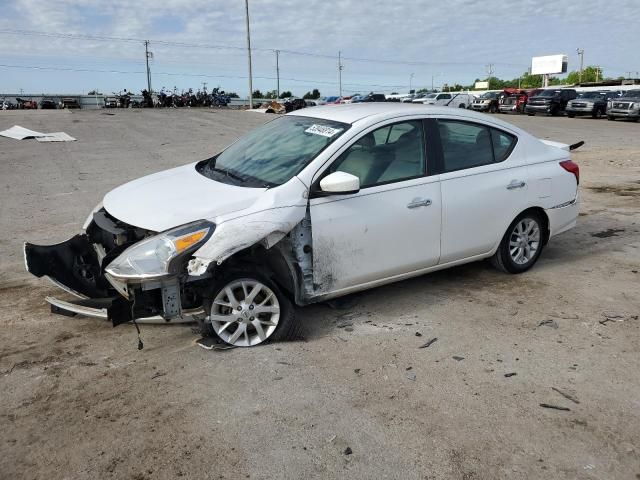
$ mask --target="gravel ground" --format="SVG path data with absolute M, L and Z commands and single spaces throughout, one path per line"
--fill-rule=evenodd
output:
M 138 352 L 135 330 L 130 324 L 113 329 L 104 321 L 51 315 L 43 297 L 59 291 L 23 272 L 21 245 L 24 240 L 47 243 L 64 240 L 77 231 L 90 210 L 108 190 L 130 179 L 206 157 L 268 117 L 236 110 L 172 110 L 0 112 L 0 130 L 17 124 L 40 131 L 64 131 L 79 139 L 73 143 L 49 144 L 0 138 L 0 432 L 0 479 L 23 479 L 328 478 L 374 479 L 638 479 L 640 470 L 640 125 L 602 120 L 513 116 L 508 119 L 539 136 L 570 143 L 583 139 L 588 143 L 573 155 L 581 168 L 582 213 L 577 227 L 552 241 L 533 270 L 521 276 L 505 275 L 480 262 L 383 287 L 351 297 L 351 306 L 340 311 L 318 304 L 298 311 L 304 334 L 299 341 L 212 353 L 196 347 L 191 326 L 143 326 L 144 350 Z M 427 348 L 418 348 L 433 337 L 438 339 Z M 543 403 L 567 410 L 544 408 Z

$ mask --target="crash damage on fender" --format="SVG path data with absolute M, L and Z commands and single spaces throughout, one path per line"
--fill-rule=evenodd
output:
M 230 257 L 241 252 L 233 261 L 265 263 L 283 276 L 292 275 L 300 279 L 298 262 L 302 253 L 300 242 L 292 243 L 286 240 L 287 235 L 302 222 L 306 215 L 306 187 L 300 182 L 294 182 L 285 194 L 297 197 L 297 203 L 285 208 L 275 208 L 266 197 L 249 207 L 209 220 L 197 220 L 160 232 L 128 223 L 113 216 L 106 209 L 112 204 L 117 211 L 122 202 L 136 200 L 120 198 L 119 193 L 127 194 L 133 187 L 127 184 L 106 196 L 104 207 L 97 208 L 87 220 L 84 231 L 64 242 L 53 245 L 36 245 L 28 242 L 24 246 L 25 265 L 28 271 L 37 277 L 45 277 L 76 298 L 70 302 L 47 296 L 52 312 L 72 316 L 77 314 L 108 319 L 115 326 L 135 319 L 141 323 L 192 321 L 194 316 L 202 313 L 203 297 L 217 268 Z M 163 183 L 196 173 L 194 165 L 179 168 L 178 174 L 162 179 L 162 171 L 154 181 L 155 188 L 165 189 Z M 131 210 L 137 212 L 132 220 L 141 225 L 143 218 L 134 218 L 140 214 L 153 219 L 153 211 Z M 170 212 L 165 204 L 165 216 L 178 216 L 178 212 Z

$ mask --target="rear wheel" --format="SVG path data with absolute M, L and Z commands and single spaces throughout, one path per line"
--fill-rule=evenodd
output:
M 489 112 L 492 113 L 496 113 L 498 109 L 497 110 L 497 105 L 496 105 L 492 103 L 489 108 Z
M 615 121 L 615 117 L 609 115 L 608 117 L 607 115 L 607 119 L 610 121 Z
M 592 118 L 599 119 L 601 118 L 604 112 L 603 112 L 601 108 L 600 109 L 599 107 L 595 109 L 592 115 Z
M 573 114 L 567 114 L 568 118 L 575 118 L 575 115 Z
M 215 283 L 204 303 L 206 314 L 206 328 L 214 333 L 225 343 L 239 347 L 255 346 L 268 341 L 274 341 L 293 339 L 297 334 L 297 321 L 295 323 L 294 306 L 273 281 L 264 275 L 249 271 L 236 271 L 226 274 Z
M 524 272 L 531 268 L 537 261 L 542 251 L 544 236 L 544 224 L 539 214 L 532 212 L 526 212 L 513 221 L 507 230 L 496 252 L 491 260 L 494 267 L 505 272 L 516 274 Z

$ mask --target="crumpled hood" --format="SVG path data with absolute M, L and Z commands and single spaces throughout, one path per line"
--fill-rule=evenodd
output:
M 114 189 L 105 195 L 103 203 L 108 213 L 119 220 L 134 226 L 158 232 L 201 219 L 213 219 L 217 216 L 245 209 L 253 204 L 266 189 L 235 186 L 217 182 L 198 173 L 194 163 L 139 178 Z

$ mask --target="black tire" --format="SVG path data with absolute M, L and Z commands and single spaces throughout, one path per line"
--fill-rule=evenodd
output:
M 272 290 L 276 297 L 280 307 L 280 313 L 277 326 L 271 335 L 259 345 L 271 342 L 291 340 L 298 337 L 300 325 L 295 318 L 295 308 L 290 299 L 286 296 L 275 282 L 267 275 L 250 268 L 231 270 L 216 278 L 204 296 L 203 305 L 207 318 L 211 313 L 212 302 L 224 287 L 236 280 L 246 279 L 258 281 Z M 205 320 L 203 330 L 203 334 L 210 336 L 217 336 L 223 340 L 222 338 L 217 335 L 210 321 Z
M 493 113 L 492 114 L 497 112 L 497 106 L 495 104 L 491 104 L 489 108 L 489 113 Z
M 568 118 L 575 118 L 575 115 L 573 114 L 567 114 Z
M 546 232 L 546 226 L 539 214 L 532 212 L 524 212 L 515 219 L 509 226 L 503 237 L 497 250 L 491 259 L 492 265 L 497 269 L 507 273 L 517 274 L 522 273 L 530 269 L 537 261 L 544 247 Z M 533 257 L 523 264 L 516 263 L 511 257 L 509 245 L 516 226 L 526 219 L 536 221 L 540 236 L 537 249 Z
M 464 105 L 466 104 L 459 104 L 458 108 L 468 108 Z
M 529 112 L 527 112 L 527 115 L 530 116 L 535 116 L 535 113 Z
M 603 113 L 604 113 L 602 109 L 600 108 L 596 108 L 592 114 L 592 118 L 597 119 L 603 118 L 602 117 Z

